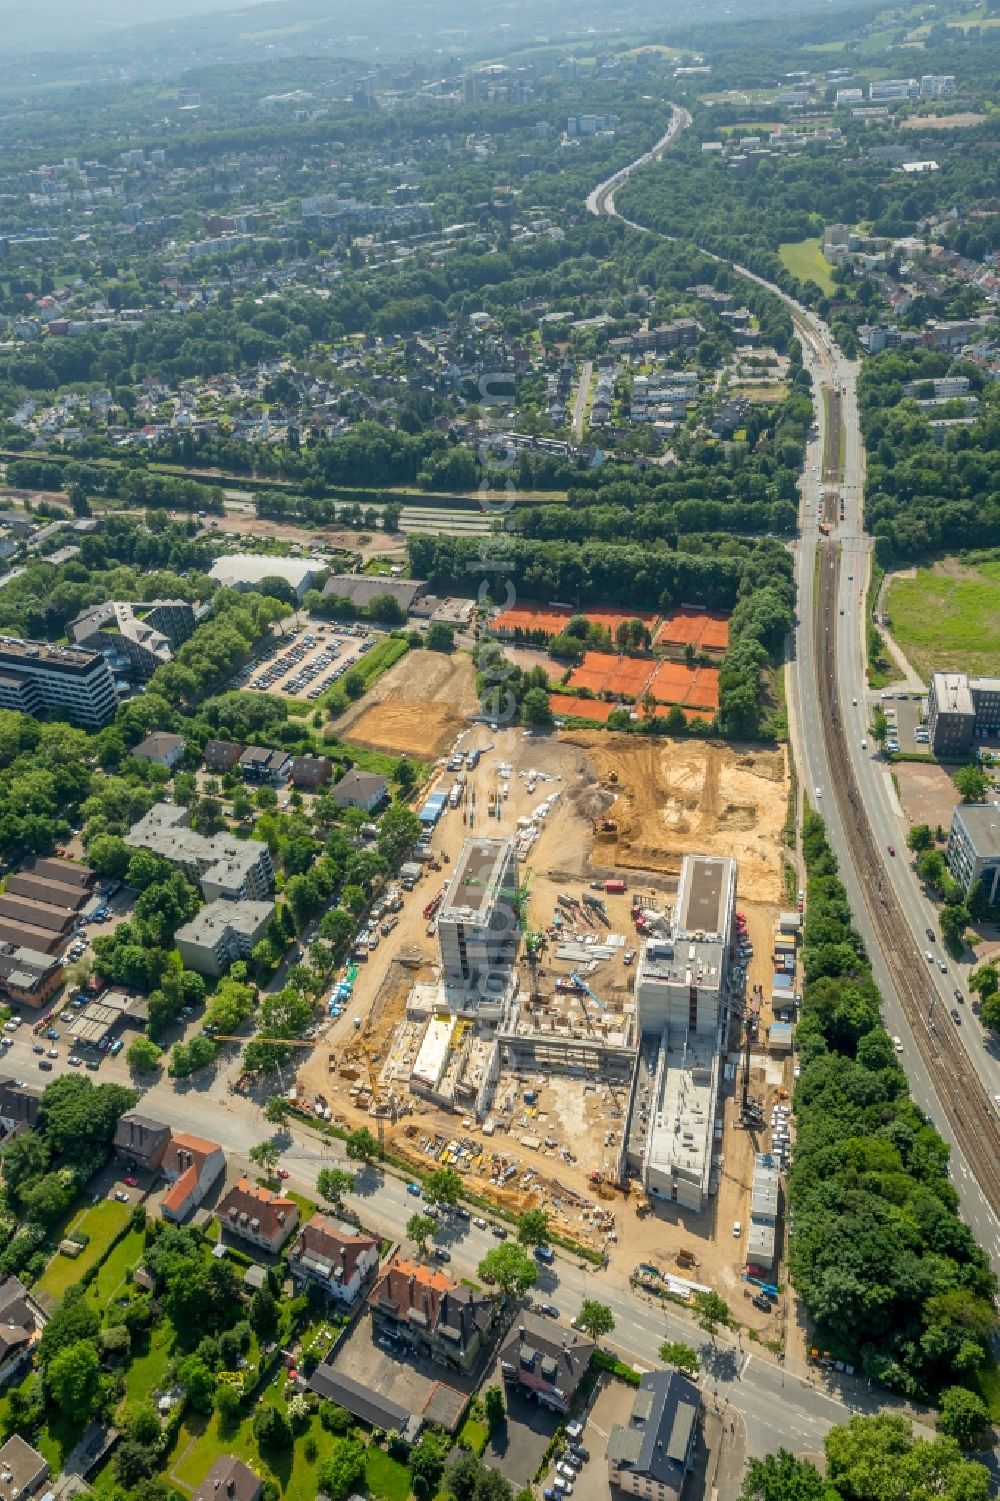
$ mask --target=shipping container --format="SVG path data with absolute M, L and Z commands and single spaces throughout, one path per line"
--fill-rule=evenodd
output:
M 605 881 L 604 888 L 606 894 L 624 894 L 627 888 L 626 881 L 621 878 L 616 878 Z

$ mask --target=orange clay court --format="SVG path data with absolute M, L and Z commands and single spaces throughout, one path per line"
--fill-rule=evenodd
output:
M 655 637 L 654 648 L 669 649 L 682 649 L 689 644 L 693 646 L 696 652 L 707 651 L 725 652 L 729 642 L 729 617 L 721 612 L 680 609 L 672 613 L 661 625 Z
M 575 614 L 581 614 L 591 623 L 605 628 L 613 635 L 620 623 L 638 619 L 652 631 L 659 617 L 656 613 L 642 610 L 626 611 L 603 606 L 594 606 L 581 611 L 573 611 L 569 606 L 551 605 L 546 606 L 529 601 L 520 601 L 500 613 L 492 622 L 492 629 L 499 634 L 513 634 L 518 631 L 525 633 L 540 632 L 550 636 L 558 635 Z
M 556 718 L 578 718 L 591 720 L 597 723 L 606 724 L 611 714 L 621 707 L 613 701 L 575 697 L 566 694 L 550 693 L 549 698 L 550 709 Z M 699 719 L 706 719 L 706 714 L 703 709 L 683 707 L 682 712 L 689 723 Z
M 594 694 L 611 697 L 626 697 L 639 701 L 649 689 L 658 703 L 677 704 L 714 712 L 718 708 L 719 672 L 716 668 L 692 667 L 685 663 L 651 660 L 647 658 L 622 657 L 600 652 L 587 652 L 581 664 L 572 671 L 566 685 L 571 689 L 585 689 Z

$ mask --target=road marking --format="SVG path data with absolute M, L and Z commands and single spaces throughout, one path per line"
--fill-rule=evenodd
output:
M 746 1373 L 752 1359 L 752 1355 L 748 1354 L 747 1353 L 740 1371 L 740 1377 L 742 1378 Z

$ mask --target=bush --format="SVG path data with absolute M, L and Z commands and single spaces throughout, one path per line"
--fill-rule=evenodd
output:
M 338 1404 L 325 1402 L 320 1409 L 320 1419 L 322 1427 L 327 1431 L 335 1435 L 344 1436 L 350 1431 L 352 1424 L 352 1418 L 350 1413 Z

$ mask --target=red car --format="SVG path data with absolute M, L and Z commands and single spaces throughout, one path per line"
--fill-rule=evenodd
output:
M 132 1175 L 128 1175 L 123 1178 L 124 1184 L 129 1187 L 138 1187 L 138 1181 L 136 1177 Z
M 290 1175 L 289 1171 L 284 1168 L 278 1168 L 276 1173 L 277 1177 L 283 1180 L 288 1179 Z

